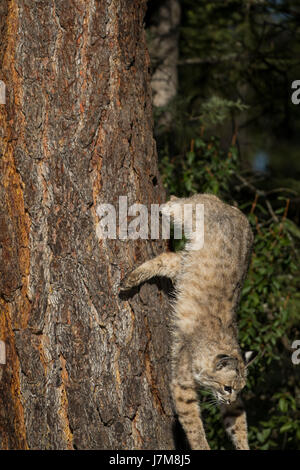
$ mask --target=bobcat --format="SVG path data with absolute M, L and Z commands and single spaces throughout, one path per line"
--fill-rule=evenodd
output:
M 204 204 L 204 245 L 198 250 L 195 233 L 187 233 L 188 242 L 182 252 L 166 252 L 143 264 L 125 277 L 121 284 L 121 290 L 129 289 L 155 276 L 165 276 L 171 278 L 174 284 L 176 297 L 173 314 L 171 319 L 172 325 L 172 374 L 171 391 L 179 420 L 186 433 L 191 449 L 209 449 L 201 417 L 197 392 L 198 386 L 210 391 L 220 406 L 225 428 L 237 449 L 249 449 L 248 443 L 246 415 L 238 394 L 246 384 L 247 368 L 253 359 L 254 353 L 249 350 L 243 358 L 238 342 L 238 335 L 235 314 L 239 300 L 241 290 L 249 265 L 253 240 L 253 235 L 246 217 L 236 208 L 224 203 L 213 194 L 197 194 L 189 198 L 177 198 L 173 196 L 161 209 L 162 214 L 171 217 L 175 227 L 182 223 L 181 217 L 183 205 L 191 203 L 194 210 L 196 204 Z

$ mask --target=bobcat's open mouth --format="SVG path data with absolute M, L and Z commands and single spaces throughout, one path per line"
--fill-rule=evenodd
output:
M 226 404 L 228 405 L 232 403 L 232 401 L 230 399 L 223 397 L 220 393 L 216 392 L 214 392 L 215 397 L 217 400 L 219 404 Z

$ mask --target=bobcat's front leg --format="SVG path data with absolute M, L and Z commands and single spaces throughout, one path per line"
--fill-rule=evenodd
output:
M 190 358 L 186 351 L 185 345 L 178 339 L 173 346 L 172 357 L 173 361 L 172 368 L 172 373 L 173 377 L 171 387 L 172 396 L 179 421 L 183 428 L 187 437 L 192 450 L 210 450 L 206 437 L 201 415 L 197 390 L 191 370 L 190 365 Z
M 192 450 L 210 450 L 210 448 L 206 438 L 205 432 L 201 416 L 197 392 L 194 387 L 178 382 L 172 382 L 172 392 L 178 418 L 185 432 Z
M 237 450 L 249 450 L 248 438 L 246 413 L 241 399 L 239 398 L 233 403 L 229 405 L 221 405 L 220 408 L 226 432 L 227 432 L 234 444 Z
M 129 289 L 142 283 L 148 280 L 153 277 L 158 276 L 164 276 L 169 278 L 175 280 L 181 268 L 181 255 L 173 252 L 169 252 L 167 253 L 163 253 L 156 257 L 151 260 L 147 261 L 130 273 L 122 280 L 121 285 L 121 289 L 124 290 Z

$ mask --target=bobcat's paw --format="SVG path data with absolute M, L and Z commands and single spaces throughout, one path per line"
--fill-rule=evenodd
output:
M 135 271 L 133 271 L 125 276 L 120 283 L 120 290 L 123 291 L 128 290 L 135 286 L 139 283 L 138 280 L 137 276 L 135 273 Z
M 123 291 L 127 290 L 131 287 L 128 281 L 129 276 L 128 275 L 126 276 L 121 280 L 120 285 L 120 290 Z

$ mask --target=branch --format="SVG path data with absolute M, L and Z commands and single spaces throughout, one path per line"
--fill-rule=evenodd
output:
M 186 65 L 190 65 L 207 64 L 205 63 L 211 64 L 215 64 L 220 62 L 224 62 L 228 61 L 235 60 L 239 57 L 239 55 L 235 53 L 231 53 L 226 55 L 222 57 L 214 56 L 202 58 L 200 57 L 181 59 L 177 62 L 177 65 L 182 66 Z

